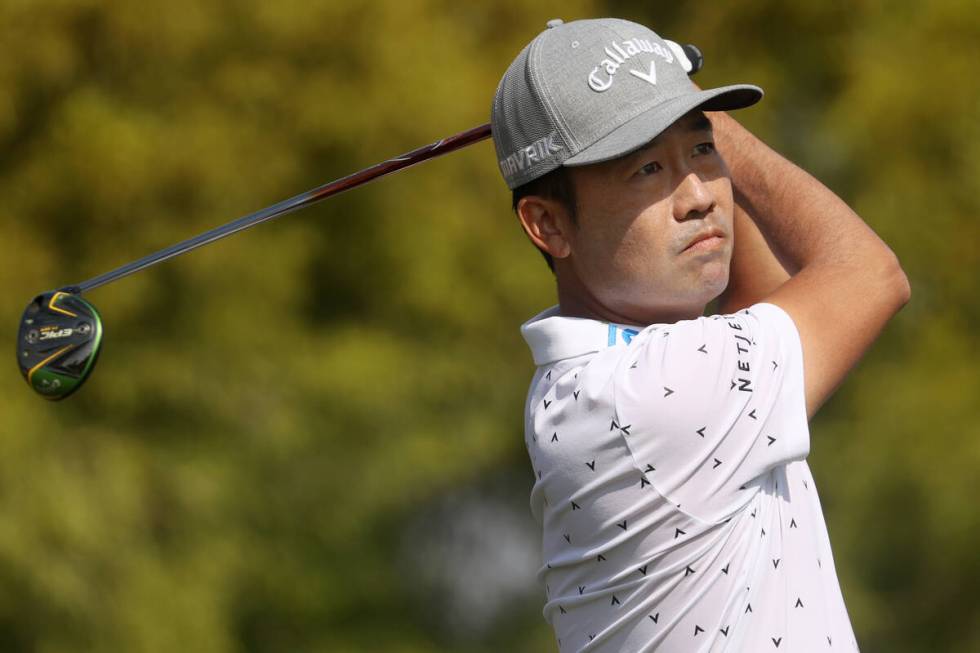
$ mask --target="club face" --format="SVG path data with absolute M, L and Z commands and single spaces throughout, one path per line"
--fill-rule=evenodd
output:
M 94 306 L 76 294 L 60 291 L 49 291 L 34 298 L 24 311 L 18 334 L 17 355 L 20 370 L 28 384 L 40 395 L 51 400 L 63 399 L 78 389 L 88 377 L 94 368 L 101 346 L 103 329 L 100 315 Z

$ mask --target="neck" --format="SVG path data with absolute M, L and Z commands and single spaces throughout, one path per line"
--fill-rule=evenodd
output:
M 639 326 L 646 326 L 652 324 L 672 324 L 682 320 L 690 320 L 703 316 L 706 305 L 690 307 L 640 306 L 613 307 L 599 300 L 575 277 L 568 279 L 566 275 L 558 274 L 556 278 L 560 314 L 567 317 L 579 317 L 614 323 Z

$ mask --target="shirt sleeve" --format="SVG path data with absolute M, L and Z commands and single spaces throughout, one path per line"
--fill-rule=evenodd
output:
M 804 396 L 802 348 L 797 328 L 787 313 L 774 304 L 760 303 L 731 315 L 713 316 L 646 328 L 636 339 L 614 374 L 616 416 L 634 460 L 656 490 L 693 515 L 706 520 L 724 519 L 748 501 L 760 478 L 793 460 L 805 458 L 809 451 L 809 435 Z

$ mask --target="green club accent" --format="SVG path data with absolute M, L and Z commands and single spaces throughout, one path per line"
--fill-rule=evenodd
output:
M 18 362 L 25 379 L 35 392 L 52 401 L 64 399 L 80 388 L 92 371 L 99 356 L 103 335 L 101 316 L 92 304 L 70 291 L 41 293 L 25 310 L 18 338 Z

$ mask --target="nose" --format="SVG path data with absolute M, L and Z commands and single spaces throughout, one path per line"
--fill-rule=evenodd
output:
M 682 221 L 695 218 L 702 218 L 714 209 L 715 203 L 713 195 L 697 173 L 690 170 L 675 189 L 673 206 L 675 220 Z

